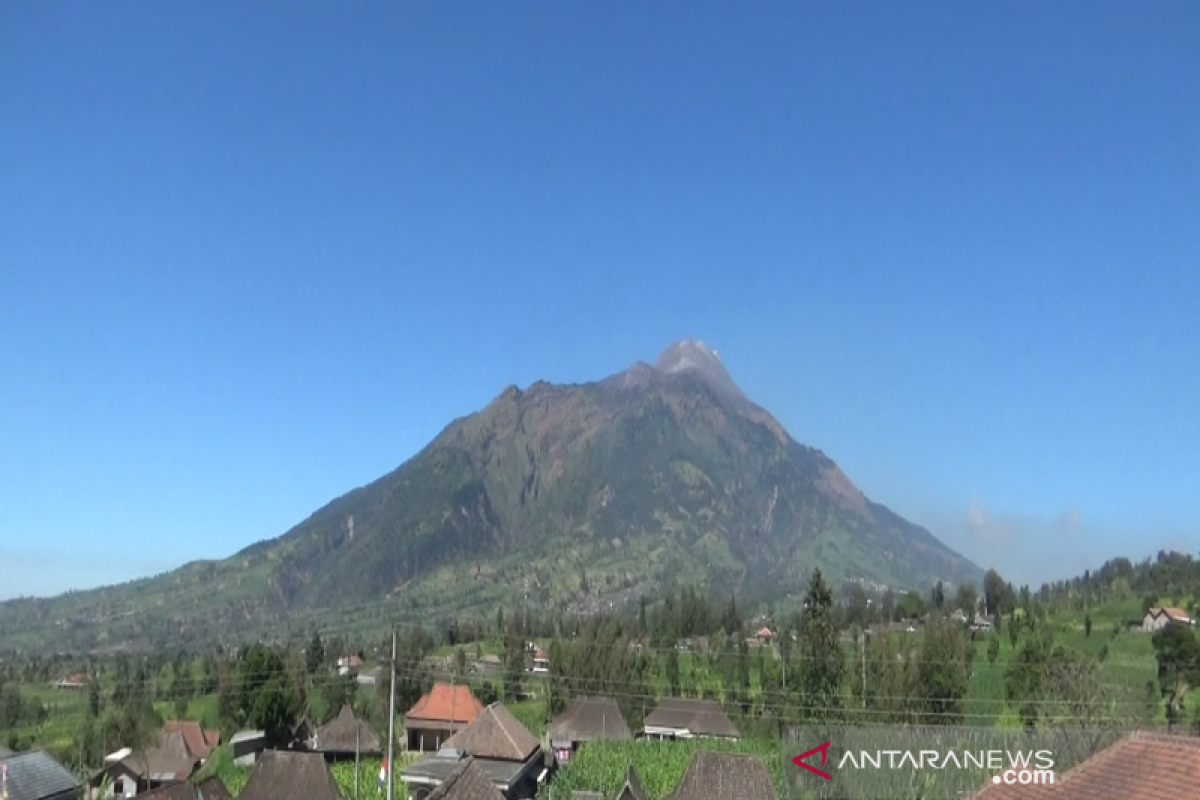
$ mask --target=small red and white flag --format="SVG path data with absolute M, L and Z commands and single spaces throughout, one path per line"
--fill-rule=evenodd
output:
M 388 763 L 386 758 L 383 759 L 379 773 L 379 786 L 381 790 L 386 786 L 388 774 Z

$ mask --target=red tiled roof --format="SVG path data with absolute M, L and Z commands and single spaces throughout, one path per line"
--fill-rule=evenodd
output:
M 1186 620 L 1190 618 L 1189 614 L 1183 609 L 1176 607 L 1162 607 L 1159 611 L 1167 616 L 1168 618 L 1178 620 Z
M 757 632 L 757 636 L 761 638 L 771 638 L 772 634 L 768 627 L 763 627 Z
M 483 706 L 472 694 L 469 687 L 465 685 L 453 685 L 436 682 L 429 694 L 423 696 L 405 715 L 405 719 L 416 719 L 458 723 L 471 723 L 483 710 Z
M 177 732 L 182 735 L 189 754 L 198 759 L 206 759 L 212 751 L 219 743 L 220 736 L 219 731 L 211 730 L 205 731 L 198 722 L 186 720 L 164 722 L 163 732 L 168 734 Z
M 999 784 L 991 784 L 973 796 L 975 800 L 1084 800 L 1125 797 L 1140 800 L 1194 800 L 1200 796 L 1200 738 L 1141 732 L 1130 735 L 1088 759 L 1062 775 L 1056 775 L 1054 785 L 1027 786 Z

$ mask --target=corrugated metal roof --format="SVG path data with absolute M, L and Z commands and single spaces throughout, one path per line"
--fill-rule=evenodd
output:
M 8 800 L 41 800 L 77 790 L 81 785 L 81 781 L 58 762 L 41 750 L 26 752 L 0 757 L 0 768 L 6 772 L 6 791 Z

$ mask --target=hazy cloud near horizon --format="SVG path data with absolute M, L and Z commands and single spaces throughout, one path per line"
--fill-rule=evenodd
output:
M 937 514 L 922 522 L 937 536 L 985 569 L 995 568 L 1010 582 L 1038 587 L 1045 582 L 1070 578 L 1099 567 L 1110 559 L 1125 556 L 1136 562 L 1154 555 L 1161 550 L 1195 553 L 1200 549 L 1200 535 L 1177 528 L 1141 526 L 1136 529 L 1116 524 L 1092 521 L 1077 508 L 1068 508 L 1057 514 L 1038 515 L 1013 513 L 995 510 L 976 497 L 962 511 L 939 519 Z M 1125 547 L 1110 552 L 1112 542 L 1124 539 Z M 1129 532 L 1122 538 L 1122 529 Z

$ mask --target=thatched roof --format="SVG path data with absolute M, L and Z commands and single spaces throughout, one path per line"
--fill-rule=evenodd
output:
M 341 800 L 336 783 L 324 759 L 320 754 L 284 751 L 265 751 L 260 758 L 238 800 L 322 800 Z
M 426 800 L 504 800 L 504 796 L 478 766 L 473 758 L 466 758 L 460 767 L 427 796 Z
M 696 736 L 715 736 L 736 738 L 740 735 L 737 728 L 724 711 L 719 703 L 713 700 L 674 698 L 666 698 L 661 700 L 653 712 L 645 718 L 645 727 L 685 730 Z
M 668 796 L 669 800 L 712 800 L 716 798 L 752 798 L 756 800 L 778 800 L 777 790 L 764 761 L 759 757 L 701 751 L 694 753 L 687 769 L 676 791 Z
M 445 742 L 444 748 L 462 750 L 465 754 L 479 758 L 513 761 L 527 761 L 540 747 L 540 742 L 512 714 L 502 703 L 497 702 L 489 706 L 468 725 Z
M 357 718 L 350 705 L 346 703 L 335 718 L 315 731 L 312 738 L 312 749 L 321 752 L 352 753 L 356 751 L 365 754 L 377 754 L 381 752 L 379 739 L 364 722 Z
M 616 700 L 610 697 L 578 697 L 549 726 L 549 738 L 551 742 L 584 742 L 602 739 L 631 740 L 633 736 Z
M 199 767 L 199 759 L 190 753 L 182 733 L 178 731 L 158 731 L 147 747 L 123 759 L 121 764 L 132 773 L 144 779 L 160 782 L 185 781 Z

